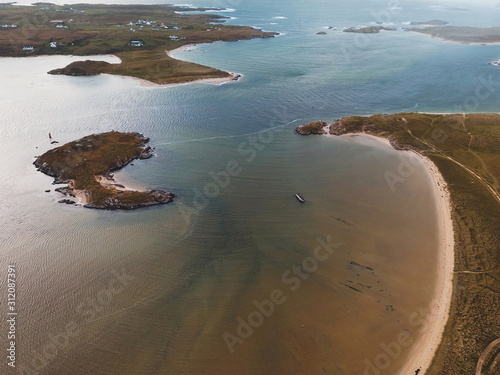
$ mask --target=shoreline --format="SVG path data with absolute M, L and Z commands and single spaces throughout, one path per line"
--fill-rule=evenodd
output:
M 438 216 L 439 229 L 439 237 L 436 288 L 429 309 L 425 324 L 420 331 L 420 336 L 416 339 L 409 355 L 402 368 L 398 370 L 397 375 L 405 375 L 413 373 L 419 368 L 421 374 L 425 374 L 429 368 L 435 356 L 442 339 L 446 324 L 449 318 L 453 291 L 454 263 L 454 238 L 453 221 L 451 215 L 451 197 L 445 180 L 432 160 L 422 154 L 415 151 L 402 151 L 402 152 L 415 154 L 423 163 L 433 186 L 434 197 Z M 388 139 L 364 133 L 354 133 L 339 136 L 328 134 L 328 136 L 341 138 L 346 137 L 350 138 L 362 136 L 376 140 L 386 146 L 393 148 Z
M 408 29 L 408 31 L 427 36 L 428 37 L 442 41 L 459 44 L 472 45 L 477 45 L 481 46 L 490 45 L 500 45 L 500 41 L 496 42 L 484 42 L 464 41 L 460 41 L 448 39 L 445 37 L 440 36 L 436 36 L 429 34 L 417 31 L 418 30 Z
M 110 73 L 102 73 L 102 75 L 116 76 L 131 79 L 138 82 L 141 87 L 156 88 L 160 88 L 173 87 L 190 84 L 200 83 L 216 85 L 221 85 L 230 82 L 236 82 L 245 75 L 240 73 L 224 71 L 230 75 L 229 76 L 220 78 L 204 78 L 183 82 L 175 83 L 171 83 L 161 84 L 150 81 L 132 76 L 112 74 Z M 176 58 L 172 56 L 173 53 L 187 50 L 191 47 L 197 46 L 199 44 L 187 44 L 172 50 L 165 50 L 166 55 L 171 58 L 180 61 L 185 61 Z
M 438 273 L 436 283 L 436 289 L 430 307 L 429 313 L 426 317 L 426 323 L 421 330 L 421 335 L 415 343 L 405 364 L 397 374 L 402 375 L 412 373 L 418 368 L 423 375 L 427 372 L 436 354 L 443 337 L 446 325 L 449 319 L 453 292 L 454 264 L 454 236 L 453 221 L 451 215 L 451 199 L 446 182 L 435 164 L 427 157 L 415 151 L 409 151 L 416 155 L 424 164 L 434 186 L 434 194 L 440 230 L 439 235 Z

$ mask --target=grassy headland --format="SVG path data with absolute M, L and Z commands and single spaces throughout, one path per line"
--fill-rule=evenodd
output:
M 500 27 L 487 27 L 483 28 L 479 27 L 457 26 L 434 26 L 436 27 L 416 28 L 407 29 L 407 30 L 427 35 L 448 41 L 461 43 L 484 44 L 500 43 Z
M 346 117 L 331 125 L 329 133 L 337 135 L 361 132 L 389 139 L 395 149 L 414 150 L 428 157 L 436 164 L 448 185 L 452 202 L 452 216 L 455 235 L 455 265 L 451 311 L 442 340 L 432 364 L 427 373 L 441 375 L 474 373 L 479 358 L 484 349 L 494 340 L 500 337 L 500 262 L 500 184 L 500 114 L 437 115 L 410 113 L 401 113 L 392 115 L 376 115 L 369 117 Z M 484 364 L 482 374 L 490 375 L 498 374 L 500 366 L 498 349 Z
M 133 209 L 146 206 L 169 203 L 175 198 L 174 194 L 157 190 L 142 192 L 120 189 L 121 185 L 113 184 L 103 185 L 100 181 L 100 176 L 108 177 L 111 181 L 111 172 L 120 169 L 135 159 L 146 159 L 152 156 L 152 150 L 149 146 L 145 146 L 149 139 L 138 133 L 122 133 L 113 131 L 105 133 L 90 135 L 48 151 L 35 160 L 34 165 L 42 172 L 56 179 L 55 183 L 69 183 L 68 188 L 58 188 L 60 192 L 73 197 L 78 193 L 84 197 L 86 201 L 85 206 L 91 208 L 114 209 Z
M 117 55 L 122 60 L 122 64 L 90 64 L 77 66 L 81 74 L 91 74 L 106 73 L 131 76 L 162 84 L 186 82 L 201 79 L 230 77 L 229 73 L 200 65 L 176 60 L 166 55 L 165 51 L 170 51 L 182 46 L 195 43 L 209 43 L 217 41 L 235 41 L 248 39 L 273 37 L 275 33 L 262 31 L 249 27 L 232 26 L 223 24 L 225 17 L 206 13 L 209 9 L 190 9 L 204 11 L 200 14 L 191 14 L 186 8 L 167 5 L 97 5 L 83 4 L 62 6 L 45 3 L 39 3 L 33 7 L 18 6 L 7 4 L 0 4 L 0 56 L 17 57 L 39 55 L 88 55 L 111 54 Z M 66 74 L 66 70 L 60 70 L 57 74 Z

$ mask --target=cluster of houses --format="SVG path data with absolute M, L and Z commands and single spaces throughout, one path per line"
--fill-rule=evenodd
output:
M 166 25 L 163 23 L 158 23 L 157 21 L 145 20 L 139 20 L 135 22 L 130 22 L 126 25 L 131 26 L 130 31 L 135 32 L 137 27 L 139 30 L 143 30 L 145 26 L 146 27 L 151 27 L 151 30 L 156 31 L 160 30 L 161 29 L 168 29 L 179 30 L 183 29 L 175 23 L 170 23 L 170 25 Z M 118 24 L 117 27 L 122 27 L 125 25 L 121 24 Z
M 54 20 L 50 21 L 51 24 L 55 24 L 55 27 L 61 29 L 68 29 L 69 27 L 65 25 L 65 21 L 63 20 Z M 70 22 L 72 21 L 71 19 Z
M 45 10 L 53 10 L 57 12 L 68 13 L 85 13 L 85 11 L 83 10 L 78 10 L 73 8 L 65 9 L 61 9 L 56 7 L 53 9 L 52 9 L 49 7 L 41 7 L 38 9 Z
M 19 27 L 15 24 L 10 25 L 6 24 L 2 24 L 1 27 L 2 29 L 11 28 L 16 28 Z

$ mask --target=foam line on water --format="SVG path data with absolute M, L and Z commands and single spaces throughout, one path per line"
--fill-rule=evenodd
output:
M 300 118 L 292 121 L 288 123 L 268 128 L 260 130 L 255 132 L 238 135 L 216 136 L 196 139 L 192 139 L 172 142 L 167 142 L 158 144 L 155 146 L 160 146 L 177 144 L 193 142 L 199 142 L 217 139 L 221 139 L 234 138 L 245 137 L 258 134 L 267 132 L 278 128 L 282 128 L 290 125 L 300 120 Z

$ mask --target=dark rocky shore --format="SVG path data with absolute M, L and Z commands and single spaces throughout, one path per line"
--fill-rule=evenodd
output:
M 150 140 L 139 133 L 129 133 L 109 132 L 100 134 L 91 135 L 48 151 L 44 154 L 36 158 L 33 164 L 41 172 L 55 178 L 53 184 L 68 184 L 55 190 L 68 198 L 60 199 L 59 203 L 72 204 L 76 202 L 70 198 L 75 198 L 79 195 L 86 200 L 84 207 L 98 209 L 117 210 L 115 209 L 129 210 L 172 202 L 177 195 L 157 189 L 142 192 L 123 189 L 123 185 L 114 183 L 102 184 L 97 180 L 97 176 L 104 176 L 108 181 L 113 182 L 113 172 L 119 170 L 136 159 L 148 159 L 153 156 L 153 149 L 146 145 Z

